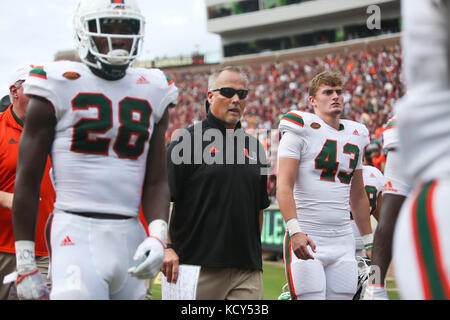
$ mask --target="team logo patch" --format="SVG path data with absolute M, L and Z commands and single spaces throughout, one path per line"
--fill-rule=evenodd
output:
M 315 122 L 314 122 L 312 123 L 311 123 L 310 127 L 314 129 L 318 129 L 322 127 L 321 126 L 319 123 Z
M 62 76 L 67 79 L 70 80 L 76 80 L 80 78 L 82 76 L 79 73 L 75 72 L 65 72 Z

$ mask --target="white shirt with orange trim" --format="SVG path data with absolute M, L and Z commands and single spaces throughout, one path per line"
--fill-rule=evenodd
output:
M 169 104 L 176 104 L 179 90 L 159 69 L 129 68 L 122 79 L 114 81 L 105 80 L 97 76 L 84 64 L 70 61 L 59 61 L 32 70 L 24 85 L 25 94 L 44 97 L 53 105 L 57 121 L 51 154 L 52 158 L 56 195 L 55 209 L 77 212 L 94 212 L 138 216 L 142 190 L 145 174 L 147 156 L 154 127 L 160 120 Z
M 391 194 L 403 196 L 407 196 L 411 189 L 411 187 L 403 171 L 399 154 L 399 146 L 400 144 L 396 117 L 395 116 L 389 120 L 384 127 L 383 134 L 383 148 L 388 151 L 387 158 L 384 170 L 384 174 L 386 182 L 383 188 L 384 194 Z
M 364 185 L 367 196 L 369 200 L 371 214 L 376 208 L 377 200 L 383 190 L 383 186 L 386 184 L 386 180 L 382 172 L 377 168 L 373 166 L 363 165 L 363 177 Z M 356 249 L 359 250 L 363 249 L 364 245 L 361 236 L 354 220 L 352 220 L 352 225 L 355 241 Z
M 282 117 L 279 127 L 282 135 L 278 151 L 278 158 L 290 158 L 300 160 L 297 176 L 293 191 L 299 222 L 305 233 L 329 235 L 340 235 L 347 234 L 352 232 L 349 220 L 350 205 L 349 205 L 351 181 L 354 170 L 362 170 L 362 159 L 364 147 L 369 143 L 369 133 L 365 126 L 356 122 L 348 120 L 340 120 L 340 131 L 327 125 L 324 121 L 314 114 L 297 111 L 292 111 Z

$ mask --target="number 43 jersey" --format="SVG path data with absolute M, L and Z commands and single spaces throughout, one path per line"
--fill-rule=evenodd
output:
M 331 234 L 338 235 L 352 232 L 349 220 L 350 204 L 349 206 L 351 180 L 355 170 L 362 169 L 362 159 L 365 146 L 369 143 L 368 130 L 364 125 L 348 120 L 340 120 L 340 126 L 339 130 L 332 128 L 314 114 L 297 111 L 292 111 L 282 117 L 279 127 L 282 136 L 278 151 L 278 158 L 292 158 L 300 161 L 293 192 L 296 205 L 297 215 L 304 232 L 314 234 Z
M 105 80 L 93 74 L 87 66 L 78 62 L 63 61 L 52 63 L 45 67 L 38 67 L 32 70 L 24 85 L 25 94 L 46 98 L 53 105 L 57 121 L 51 154 L 56 195 L 55 209 L 77 212 L 94 212 L 138 216 L 150 139 L 155 126 L 162 117 L 169 104 L 176 104 L 178 95 L 177 87 L 158 69 L 129 68 L 123 79 L 112 81 Z

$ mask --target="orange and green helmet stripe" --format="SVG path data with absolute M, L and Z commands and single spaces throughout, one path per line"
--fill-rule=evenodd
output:
M 414 201 L 412 209 L 412 221 L 414 241 L 414 246 L 416 250 L 416 256 L 418 260 L 420 276 L 425 299 L 441 300 L 450 299 L 450 282 L 445 272 L 445 268 L 442 259 L 442 253 L 438 237 L 433 201 L 434 193 L 438 182 L 431 182 L 426 184 L 417 196 Z

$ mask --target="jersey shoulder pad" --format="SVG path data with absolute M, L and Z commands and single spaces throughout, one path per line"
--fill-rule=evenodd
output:
M 363 165 L 363 170 L 367 171 L 369 174 L 373 174 L 375 177 L 380 178 L 378 177 L 383 177 L 383 173 L 377 168 L 373 166 L 369 165 Z
M 355 121 L 349 120 L 343 120 L 344 124 L 348 129 L 351 134 L 353 134 L 363 136 L 369 136 L 369 132 L 366 126 L 365 125 Z
M 288 132 L 286 131 L 292 132 L 298 135 L 306 135 L 306 125 L 308 121 L 309 123 L 310 118 L 310 114 L 305 112 L 297 111 L 291 111 L 281 117 L 279 127 L 280 132 L 283 133 Z
M 155 68 L 151 69 L 139 68 L 134 69 L 139 73 L 144 74 L 148 77 L 148 81 L 154 85 L 155 85 L 161 88 L 166 88 L 172 86 L 174 86 L 174 82 L 172 79 L 165 75 L 163 71 Z
M 360 137 L 361 143 L 361 145 L 365 146 L 370 143 L 370 136 L 369 131 L 365 125 L 355 121 L 349 120 L 341 120 L 344 125 L 345 129 L 348 133 L 350 135 Z
M 392 149 L 398 147 L 399 140 L 398 138 L 397 125 L 397 121 L 395 117 L 393 117 L 384 125 L 383 130 L 383 148 L 387 150 Z

